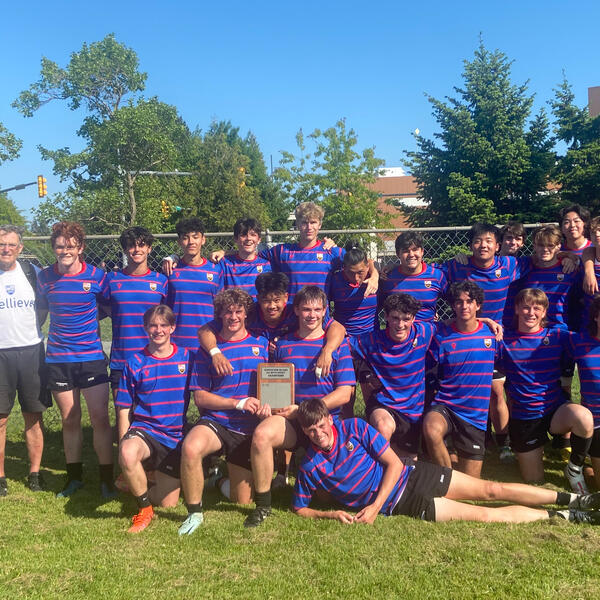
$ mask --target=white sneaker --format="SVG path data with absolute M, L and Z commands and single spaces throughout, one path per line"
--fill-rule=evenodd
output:
M 588 494 L 589 492 L 585 480 L 582 467 L 577 467 L 570 462 L 569 462 L 565 468 L 564 473 L 571 487 L 572 491 L 578 494 Z

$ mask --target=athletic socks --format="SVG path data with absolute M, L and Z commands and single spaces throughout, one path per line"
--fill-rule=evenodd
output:
M 201 502 L 194 504 L 190 504 L 186 503 L 186 507 L 188 511 L 189 514 L 194 513 L 202 513 L 202 502 Z
M 255 492 L 254 496 L 256 507 L 270 508 L 271 504 L 271 492 L 270 490 L 266 492 Z
M 67 480 L 70 481 L 76 480 L 77 481 L 83 481 L 82 468 L 82 462 L 78 462 L 74 463 L 66 463 Z
M 587 438 L 583 438 L 571 432 L 571 454 L 569 462 L 576 466 L 581 467 L 584 463 L 585 458 L 588 453 L 592 441 L 592 437 Z
M 140 509 L 145 508 L 151 506 L 151 503 L 148 496 L 148 490 L 141 495 L 136 497 L 136 501 L 138 506 Z

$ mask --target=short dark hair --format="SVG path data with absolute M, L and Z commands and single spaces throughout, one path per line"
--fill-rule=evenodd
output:
M 205 231 L 205 227 L 203 222 L 200 218 L 196 217 L 190 217 L 181 220 L 177 223 L 175 228 L 178 236 L 180 238 L 189 233 L 198 232 L 204 235 Z
M 481 222 L 476 222 L 471 228 L 468 233 L 468 238 L 470 246 L 474 239 L 478 237 L 486 234 L 490 234 L 494 235 L 497 243 L 501 242 L 500 231 L 497 226 L 489 223 Z
M 405 251 L 414 246 L 418 248 L 424 248 L 424 242 L 423 237 L 420 233 L 413 231 L 408 231 L 402 233 L 398 235 L 395 241 L 395 246 L 396 254 L 401 251 Z
M 569 212 L 575 212 L 581 218 L 585 225 L 586 231 L 589 226 L 591 215 L 590 211 L 586 208 L 577 203 L 575 203 L 568 206 L 562 208 L 559 212 L 559 219 L 561 226 L 563 220 Z
M 472 281 L 468 280 L 460 280 L 462 281 L 455 282 L 450 285 L 447 296 L 448 298 L 448 302 L 452 305 L 457 301 L 462 293 L 466 293 L 470 299 L 475 301 L 482 307 L 484 300 L 484 290 Z
M 344 247 L 346 251 L 343 260 L 343 265 L 348 267 L 356 265 L 367 261 L 367 256 L 365 250 L 361 247 L 357 241 L 351 240 L 346 243 Z
M 328 302 L 326 294 L 320 287 L 312 285 L 301 287 L 294 297 L 293 304 L 294 307 L 298 307 L 302 302 L 321 302 L 323 307 L 326 308 Z
M 125 229 L 120 235 L 119 240 L 122 249 L 126 251 L 128 249 L 134 247 L 136 243 L 142 243 L 148 246 L 152 246 L 155 240 L 154 236 L 152 234 L 148 229 L 137 226 L 136 226 Z
M 391 294 L 384 300 L 383 309 L 386 315 L 393 311 L 409 314 L 414 317 L 421 308 L 421 302 L 408 294 L 401 293 L 399 294 Z
M 154 317 L 158 317 L 162 318 L 171 326 L 175 326 L 176 322 L 176 318 L 171 308 L 167 305 L 162 304 L 158 304 L 149 308 L 144 312 L 143 319 L 143 324 L 144 328 L 147 328 L 150 322 Z
M 588 333 L 593 337 L 598 337 L 598 326 L 596 320 L 600 312 L 600 294 L 596 294 L 593 299 L 590 306 L 589 310 Z
M 525 242 L 526 236 L 526 230 L 524 226 L 521 222 L 513 220 L 509 220 L 500 230 L 500 240 L 502 241 L 505 235 L 509 234 L 515 237 L 522 237 Z
M 253 231 L 258 234 L 259 238 L 262 234 L 262 227 L 260 223 L 257 219 L 253 218 L 241 218 L 236 221 L 233 228 L 233 232 L 234 238 L 247 234 L 249 231 Z
M 280 295 L 289 293 L 289 279 L 285 273 L 277 272 L 269 272 L 265 273 L 262 273 L 257 276 L 255 282 L 258 297 L 264 297 L 272 293 Z
M 232 306 L 242 306 L 248 315 L 253 304 L 252 297 L 244 290 L 235 287 L 222 290 L 213 298 L 215 317 L 221 317 L 222 312 Z
M 321 398 L 311 398 L 305 400 L 298 405 L 297 418 L 299 423 L 302 428 L 308 428 L 330 415 L 329 410 Z

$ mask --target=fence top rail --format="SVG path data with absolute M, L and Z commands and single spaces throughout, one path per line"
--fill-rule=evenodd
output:
M 348 229 L 328 230 L 324 229 L 320 230 L 320 234 L 379 234 L 400 233 L 409 231 L 428 232 L 437 232 L 468 231 L 471 226 L 449 226 L 447 227 L 400 228 L 376 229 Z M 273 230 L 265 229 L 264 236 L 282 236 L 297 235 L 299 230 Z M 85 240 L 111 240 L 118 239 L 119 235 L 113 234 L 108 235 L 87 235 Z M 214 238 L 221 237 L 232 237 L 234 232 L 205 232 L 206 237 Z M 51 236 L 23 236 L 23 241 L 49 241 Z M 153 234 L 156 239 L 177 239 L 177 233 L 160 233 L 158 234 Z M 523 225 L 527 229 L 533 229 L 545 225 L 557 223 L 531 223 Z

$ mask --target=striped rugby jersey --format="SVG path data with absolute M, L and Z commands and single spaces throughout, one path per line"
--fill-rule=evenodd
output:
M 237 255 L 226 255 L 218 264 L 222 272 L 222 283 L 224 289 L 235 287 L 241 288 L 245 291 L 256 301 L 257 292 L 255 286 L 256 277 L 262 273 L 270 272 L 272 269 L 269 261 L 259 256 L 253 259 L 243 259 Z

